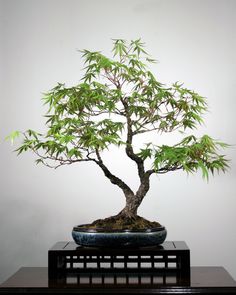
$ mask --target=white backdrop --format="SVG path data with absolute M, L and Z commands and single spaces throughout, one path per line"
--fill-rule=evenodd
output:
M 198 130 L 197 135 L 207 134 L 232 144 L 236 144 L 235 123 L 235 85 L 235 36 L 236 20 L 235 15 L 236 1 L 224 0 L 98 0 L 2 0 L 0 4 L 1 79 L 0 96 L 0 167 L 1 171 L 0 220 L 0 282 L 22 266 L 47 266 L 47 251 L 56 241 L 72 239 L 70 233 L 73 226 L 117 213 L 124 204 L 122 192 L 108 181 L 98 169 L 86 163 L 53 170 L 34 164 L 34 155 L 28 153 L 18 157 L 12 152 L 14 148 L 3 139 L 13 130 L 44 129 L 44 120 L 42 116 L 45 111 L 41 101 L 42 93 L 50 89 L 58 82 L 65 82 L 68 86 L 76 84 L 82 76 L 81 70 L 82 65 L 78 49 L 102 50 L 106 54 L 110 54 L 111 38 L 135 39 L 141 37 L 146 44 L 146 49 L 160 62 L 152 69 L 159 80 L 167 84 L 177 81 L 183 81 L 187 87 L 191 88 L 208 98 L 209 110 L 205 117 L 206 124 Z M 236 162 L 236 151 L 234 147 L 226 151 L 231 160 L 231 170 L 227 173 L 211 178 L 209 183 L 203 182 L 201 175 L 187 176 L 181 172 L 177 172 L 163 176 L 153 176 L 151 190 L 140 208 L 139 214 L 151 220 L 157 220 L 168 228 L 168 240 L 185 240 L 191 250 L 191 265 L 215 265 L 224 266 L 236 280 L 236 254 L 235 214 L 236 202 L 235 190 Z M 111 150 L 106 162 L 133 187 L 138 184 L 131 162 L 122 159 L 120 151 Z

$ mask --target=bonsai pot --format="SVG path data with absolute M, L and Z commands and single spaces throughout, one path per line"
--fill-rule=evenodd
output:
M 153 246 L 158 245 L 163 243 L 166 237 L 167 233 L 166 229 L 162 226 L 160 227 L 147 229 L 137 230 L 130 230 L 126 229 L 122 230 L 117 230 L 102 228 L 97 228 L 95 229 L 91 228 L 87 228 L 86 225 L 78 225 L 73 228 L 72 232 L 72 236 L 74 240 L 78 245 L 90 247 L 134 247 Z

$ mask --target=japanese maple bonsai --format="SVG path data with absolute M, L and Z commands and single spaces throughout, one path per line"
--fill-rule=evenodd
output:
M 118 39 L 113 41 L 113 58 L 107 57 L 100 52 L 82 51 L 82 56 L 85 62 L 84 75 L 79 84 L 68 88 L 63 84 L 59 83 L 43 97 L 44 101 L 48 106 L 47 121 L 47 134 L 41 134 L 30 129 L 22 133 L 24 139 L 21 145 L 17 150 L 18 154 L 30 150 L 37 154 L 36 164 L 41 163 L 52 168 L 84 162 L 94 163 L 94 167 L 100 168 L 109 181 L 121 189 L 125 197 L 126 205 L 117 215 L 104 219 L 97 220 L 86 226 L 92 228 L 126 229 L 139 229 L 154 228 L 162 226 L 157 222 L 152 222 L 138 216 L 137 212 L 140 205 L 150 188 L 150 177 L 154 174 L 161 174 L 181 170 L 191 173 L 201 170 L 204 178 L 208 178 L 209 174 L 218 171 L 225 171 L 228 166 L 224 155 L 219 154 L 218 149 L 227 147 L 225 143 L 214 140 L 209 136 L 205 135 L 198 139 L 192 134 L 187 135 L 186 131 L 196 128 L 198 124 L 203 123 L 202 115 L 207 109 L 206 99 L 194 91 L 186 88 L 182 84 L 177 82 L 168 87 L 157 80 L 148 68 L 147 63 L 156 63 L 144 50 L 144 45 L 140 39 L 129 42 Z M 139 186 L 136 192 L 131 189 L 129 185 L 113 173 L 111 168 L 103 161 L 103 152 L 113 145 L 124 149 L 124 155 L 136 163 Z M 142 147 L 136 149 L 133 143 L 134 138 L 150 132 L 156 137 L 166 133 L 170 133 L 180 131 L 183 137 L 179 142 L 173 145 L 158 145 L 153 142 L 143 143 Z M 10 135 L 12 140 L 22 132 L 16 131 Z M 151 162 L 151 166 L 147 168 L 146 162 Z

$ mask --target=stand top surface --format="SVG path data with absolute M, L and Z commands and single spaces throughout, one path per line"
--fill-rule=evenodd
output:
M 190 286 L 185 287 L 177 286 L 172 286 L 171 289 L 179 289 L 204 288 L 229 288 L 229 290 L 233 290 L 235 295 L 236 289 L 236 283 L 226 270 L 222 267 L 191 267 L 191 281 Z M 40 288 L 53 289 L 49 286 L 48 273 L 48 269 L 45 267 L 24 267 L 19 269 L 16 273 L 1 285 L 0 286 L 0 293 L 6 292 L 12 288 Z M 155 286 L 155 289 L 151 284 L 147 284 L 140 286 L 132 285 L 128 286 L 126 290 L 135 289 L 133 288 L 155 290 L 168 288 L 168 286 L 163 286 L 159 284 L 159 286 Z M 89 292 L 96 294 L 98 291 L 98 287 L 89 285 L 82 287 L 84 291 L 84 289 L 90 290 Z M 58 289 L 67 288 L 72 289 L 66 282 L 62 286 L 58 286 Z M 116 290 L 119 287 L 110 285 L 107 288 Z M 82 289 L 79 285 L 75 289 Z M 103 288 L 100 287 L 100 293 Z M 53 288 L 56 288 L 55 284 Z
M 76 242 L 70 241 L 71 242 L 65 241 L 60 241 L 62 242 L 58 242 L 48 251 L 59 252 L 66 251 L 93 252 L 123 252 L 127 253 L 132 252 L 154 252 L 159 251 L 157 252 L 172 251 L 189 251 L 188 247 L 184 241 L 166 241 L 162 244 L 157 246 L 151 247 L 145 247 L 133 248 L 129 247 L 125 248 L 104 248 L 86 247 L 80 246 L 75 243 Z

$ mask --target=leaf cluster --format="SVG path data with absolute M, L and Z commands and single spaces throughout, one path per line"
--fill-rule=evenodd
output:
M 101 161 L 99 153 L 113 145 L 126 145 L 127 155 L 137 163 L 141 174 L 144 161 L 149 158 L 153 160 L 153 172 L 162 173 L 182 169 L 189 173 L 195 172 L 200 169 L 204 178 L 208 178 L 209 172 L 224 171 L 228 166 L 225 156 L 218 154 L 218 148 L 227 147 L 224 143 L 217 142 L 207 135 L 197 140 L 193 135 L 186 137 L 179 143 L 173 146 L 166 145 L 155 147 L 150 143 L 146 147 L 135 153 L 132 144 L 133 137 L 145 133 L 154 131 L 158 134 L 180 130 L 193 129 L 203 122 L 203 114 L 207 109 L 206 99 L 194 91 L 187 88 L 181 83 L 177 82 L 168 87 L 156 79 L 149 69 L 148 65 L 155 62 L 144 48 L 144 43 L 139 39 L 128 42 L 121 39 L 113 39 L 113 57 L 104 56 L 100 51 L 81 50 L 84 63 L 84 75 L 79 84 L 72 87 L 66 87 L 65 84 L 59 83 L 44 95 L 43 100 L 48 109 L 46 116 L 47 133 L 43 135 L 30 129 L 22 133 L 24 138 L 22 145 L 17 150 L 18 154 L 30 150 L 38 155 L 37 163 L 43 163 L 50 166 L 47 161 L 55 161 L 61 165 L 90 160 Z M 10 135 L 9 139 L 12 141 L 19 135 L 18 131 Z
M 180 142 L 173 146 L 164 145 L 160 146 L 153 146 L 151 149 L 149 143 L 146 148 L 141 150 L 139 154 L 144 160 L 147 158 L 153 158 L 153 169 L 158 173 L 166 173 L 170 171 L 174 171 L 180 169 L 182 169 L 188 173 L 192 173 L 197 172 L 199 169 L 202 173 L 203 178 L 209 180 L 209 174 L 210 172 L 213 176 L 215 172 L 226 171 L 229 166 L 228 161 L 224 155 L 218 154 L 218 150 L 230 146 L 224 143 L 214 140 L 209 136 L 205 135 L 198 139 L 195 136 L 191 135 L 186 137 Z

